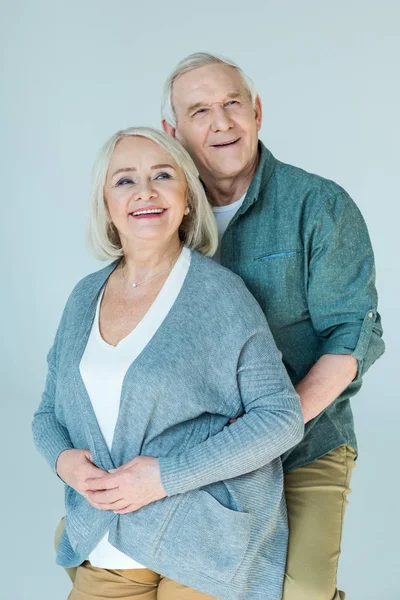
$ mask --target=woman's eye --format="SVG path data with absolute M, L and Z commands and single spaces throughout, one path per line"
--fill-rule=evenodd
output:
M 124 177 L 126 178 L 122 178 L 116 183 L 116 187 L 119 186 L 130 185 L 134 183 L 132 179 L 130 178 L 128 178 Z
M 161 172 L 155 176 L 155 179 L 171 179 L 172 177 L 173 176 L 169 173 L 165 172 Z

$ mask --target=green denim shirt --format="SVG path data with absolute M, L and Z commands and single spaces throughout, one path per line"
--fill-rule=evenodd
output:
M 314 419 L 307 424 L 302 442 L 282 457 L 284 470 L 288 471 L 306 465 L 343 444 L 348 444 L 357 450 L 352 411 L 349 399 L 359 391 L 364 373 L 384 352 L 381 321 L 377 308 L 374 257 L 366 224 L 358 208 L 346 192 L 334 182 L 278 161 L 260 141 L 259 146 L 259 165 L 242 205 L 224 233 L 221 243 L 221 264 L 240 275 L 264 311 L 290 377 L 295 386 L 323 354 L 351 354 L 358 360 L 358 373 L 355 379 L 333 403 Z

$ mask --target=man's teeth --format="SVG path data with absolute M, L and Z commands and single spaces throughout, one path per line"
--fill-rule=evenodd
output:
M 160 214 L 165 211 L 163 210 L 165 209 L 150 209 L 148 210 L 136 211 L 132 213 L 135 217 L 136 216 L 147 214 Z
M 238 140 L 232 140 L 232 141 L 220 143 L 221 144 L 217 144 L 217 146 L 221 146 L 230 145 L 236 142 Z

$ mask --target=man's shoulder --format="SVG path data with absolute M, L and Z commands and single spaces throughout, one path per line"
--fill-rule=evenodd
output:
M 301 192 L 311 199 L 328 199 L 336 196 L 343 195 L 347 196 L 347 192 L 339 184 L 334 181 L 317 174 L 309 172 L 299 167 L 277 160 L 274 175 L 276 179 L 279 183 L 279 187 L 283 187 L 290 191 Z
M 269 150 L 263 151 L 273 168 L 265 171 L 265 175 L 258 182 L 255 197 L 258 201 L 259 209 L 255 213 L 259 223 L 261 218 L 262 226 L 267 227 L 273 223 L 273 227 L 284 226 L 284 231 L 289 231 L 290 226 L 293 233 L 310 226 L 325 215 L 328 221 L 332 224 L 339 222 L 343 214 L 361 223 L 362 217 L 359 209 L 346 190 L 340 185 L 334 181 L 317 174 L 309 172 L 302 168 L 281 161 L 272 156 Z M 295 227 L 295 223 L 300 224 L 300 229 Z

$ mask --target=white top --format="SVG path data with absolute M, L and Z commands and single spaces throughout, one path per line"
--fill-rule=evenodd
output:
M 218 231 L 218 247 L 216 252 L 213 258 L 220 264 L 220 253 L 221 241 L 224 233 L 232 219 L 235 215 L 242 205 L 245 198 L 247 192 L 246 192 L 240 199 L 233 203 L 228 205 L 212 207 L 213 212 L 216 220 Z
M 101 293 L 98 302 L 94 321 L 85 351 L 80 362 L 80 371 L 94 410 L 101 432 L 110 451 L 118 416 L 122 385 L 126 373 L 129 367 L 147 345 L 162 323 L 173 305 L 181 289 L 189 268 L 191 257 L 190 249 L 184 247 L 182 252 L 158 295 L 148 311 L 133 331 L 120 341 L 115 347 L 107 343 L 101 336 L 99 326 L 99 311 L 104 288 Z M 91 564 L 96 567 L 111 569 L 124 569 L 145 568 L 110 544 L 107 533 L 95 549 L 90 554 L 88 558 Z

